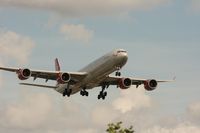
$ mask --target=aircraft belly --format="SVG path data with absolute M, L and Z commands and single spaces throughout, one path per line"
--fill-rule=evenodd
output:
M 99 86 L 100 83 L 105 79 L 106 79 L 107 76 L 111 73 L 115 71 L 115 68 L 110 66 L 111 67 L 102 67 L 98 70 L 93 72 L 89 75 L 88 76 L 86 81 L 85 82 L 85 83 L 87 87 L 85 88 L 90 89 L 91 89 L 95 87 Z

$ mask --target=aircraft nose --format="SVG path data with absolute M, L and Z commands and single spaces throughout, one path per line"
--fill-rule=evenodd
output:
M 122 53 L 121 52 L 120 57 L 125 63 L 128 59 L 128 54 L 126 53 Z

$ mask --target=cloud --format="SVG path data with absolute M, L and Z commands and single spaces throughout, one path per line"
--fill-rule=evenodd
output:
M 190 3 L 190 9 L 194 12 L 200 12 L 200 1 L 198 0 L 191 0 Z
M 34 9 L 46 10 L 54 12 L 61 14 L 64 14 L 72 17 L 89 16 L 99 16 L 114 15 L 112 14 L 117 15 L 121 13 L 128 12 L 132 10 L 145 10 L 153 8 L 166 3 L 170 0 L 150 0 L 152 1 L 146 0 L 84 0 L 78 1 L 80 0 L 36 0 L 32 1 L 22 0 L 0 0 L 1 6 L 10 6 L 27 8 Z
M 18 63 L 23 64 L 27 62 L 30 55 L 32 49 L 35 44 L 32 39 L 26 36 L 21 35 L 16 33 L 17 32 L 9 31 L 0 30 L 0 56 L 4 62 L 8 60 L 8 59 L 12 59 L 14 60 Z
M 187 109 L 189 114 L 194 115 L 192 116 L 200 118 L 200 102 L 194 102 L 196 103 L 191 103 L 193 104 L 189 105 L 188 109 Z
M 35 44 L 32 39 L 26 36 L 24 36 L 12 31 L 7 31 L 0 28 L 0 66 L 4 66 L 4 64 L 6 64 L 11 61 L 11 62 L 15 62 L 18 64 L 24 64 L 28 62 L 28 57 L 30 56 L 32 48 L 33 48 Z M 0 87 L 3 83 L 3 80 L 0 74 Z
M 185 113 L 183 115 L 175 116 L 166 116 L 164 117 L 162 116 L 159 121 L 154 123 L 155 124 L 149 127 L 144 130 L 141 130 L 141 133 L 191 133 L 189 132 L 195 133 L 199 133 L 200 131 L 200 125 L 199 127 L 200 121 L 200 102 L 195 102 L 188 105 L 188 106 Z
M 79 133 L 97 133 L 99 132 L 95 129 L 90 128 L 88 129 L 82 129 L 76 132 Z
M 2 85 L 3 81 L 0 73 L 0 88 Z
M 132 110 L 136 110 L 138 109 L 151 107 L 153 103 L 151 98 L 147 95 L 144 95 L 145 90 L 141 88 L 140 89 L 130 88 L 128 90 L 124 91 L 122 91 L 121 96 L 114 101 L 113 104 L 114 108 L 119 110 L 123 113 L 125 113 Z M 138 102 L 139 101 L 141 102 Z
M 29 91 L 23 92 L 19 99 L 12 102 L 8 102 L 0 111 L 0 131 L 5 130 L 5 132 L 12 132 L 13 130 L 16 132 L 23 132 L 30 131 L 34 133 L 46 132 L 53 133 L 63 133 L 67 131 L 76 133 L 77 132 L 86 132 L 99 133 L 104 132 L 106 128 L 108 123 L 111 122 L 121 120 L 121 116 L 125 116 L 126 119 L 130 113 L 130 111 L 126 114 L 121 112 L 121 110 L 115 108 L 114 106 L 115 99 L 110 104 L 105 101 L 100 101 L 100 103 L 96 103 L 90 108 L 82 106 L 81 102 L 77 102 L 74 98 L 67 99 L 61 97 L 55 101 L 53 97 L 49 96 L 48 94 L 40 93 L 33 93 Z M 140 108 L 144 108 L 144 106 L 139 106 L 139 102 L 144 102 L 138 97 L 140 99 L 134 98 L 138 103 L 133 107 Z M 138 95 L 146 95 L 143 91 Z M 133 97 L 136 95 L 130 95 L 127 92 L 126 94 Z M 134 90 L 131 90 L 130 93 L 134 93 Z M 121 94 L 124 98 L 125 98 L 125 94 Z M 131 121 L 131 119 L 127 119 L 127 121 Z M 131 108 L 132 111 L 136 108 Z M 35 131 L 32 129 L 38 129 Z
M 60 32 L 65 36 L 66 40 L 70 39 L 68 40 L 78 41 L 82 42 L 87 43 L 92 39 L 94 32 L 92 30 L 86 29 L 84 25 L 82 24 L 76 24 L 78 25 L 72 24 L 65 24 L 61 26 L 60 28 Z
M 195 122 L 200 124 L 200 102 L 195 102 L 191 104 L 190 104 L 187 109 L 187 114 L 189 119 L 194 122 L 195 120 Z
M 102 128 L 106 126 L 106 124 L 110 123 L 110 122 L 114 121 L 119 117 L 117 116 L 121 115 L 119 111 L 115 110 L 111 105 L 105 105 L 101 104 L 99 105 L 98 105 L 93 109 L 91 114 L 92 120 L 93 123 L 99 128 L 101 127 Z
M 79 118 L 83 118 L 80 111 L 81 110 L 79 106 L 74 102 L 68 102 L 62 101 L 59 107 L 57 104 L 56 106 L 53 100 L 48 94 L 42 93 L 35 93 L 28 91 L 24 92 L 21 92 L 20 98 L 17 100 L 13 102 L 9 102 L 1 108 L 0 113 L 0 128 L 1 132 L 3 129 L 7 132 L 12 132 L 13 130 L 16 132 L 31 132 L 35 133 L 46 132 L 51 132 L 55 133 L 60 132 L 58 133 L 64 132 L 68 127 L 69 131 L 72 130 L 78 128 L 76 127 L 83 128 L 82 126 L 79 127 L 80 124 L 85 125 L 84 122 Z
M 172 116 L 159 116 L 155 111 L 159 111 L 159 109 L 155 108 L 154 103 L 155 101 L 149 96 L 145 92 L 142 87 L 138 88 L 131 87 L 130 89 L 126 90 L 122 90 L 119 96 L 110 102 L 106 101 L 97 101 L 90 106 L 83 106 L 82 102 L 88 102 L 91 100 L 77 100 L 77 97 L 63 98 L 62 97 L 56 98 L 48 94 L 28 91 L 24 92 L 20 95 L 18 99 L 13 102 L 9 101 L 1 107 L 0 112 L 0 130 L 6 132 L 24 133 L 28 131 L 28 132 L 33 133 L 40 133 L 44 132 L 51 133 L 63 133 L 68 132 L 75 133 L 79 132 L 94 133 L 100 133 L 105 132 L 108 123 L 112 122 L 123 121 L 124 127 L 128 127 L 131 125 L 133 125 L 136 132 L 145 133 L 186 133 L 190 132 L 197 133 L 200 131 L 200 125 L 191 119 L 193 119 L 192 114 L 195 114 L 195 116 L 199 116 L 198 109 L 199 111 L 199 102 L 193 103 L 188 106 L 188 117 L 185 115 L 176 117 Z
M 92 122 L 98 130 L 99 129 L 105 128 L 108 123 L 122 121 L 127 125 L 133 124 L 135 122 L 138 124 L 135 126 L 138 126 L 142 125 L 143 128 L 151 122 L 148 121 L 151 121 L 149 116 L 147 116 L 148 112 L 153 106 L 153 102 L 151 98 L 147 95 L 145 93 L 144 89 L 141 87 L 140 87 L 136 89 L 135 87 L 132 87 L 127 90 L 121 90 L 120 96 L 112 101 L 110 104 L 100 104 L 96 105 L 91 114 L 92 114 Z M 143 122 L 144 120 L 145 118 L 145 123 Z
M 188 123 L 181 123 L 179 124 L 173 128 L 168 128 L 156 126 L 150 129 L 148 129 L 144 131 L 141 132 L 144 133 L 199 133 L 200 131 L 200 127 L 195 126 Z
M 47 95 L 43 94 L 26 94 L 26 95 L 21 97 L 23 98 L 19 101 L 18 101 L 15 103 L 10 104 L 5 107 L 3 113 L 1 117 L 1 126 L 8 128 L 30 129 L 32 129 L 37 128 L 46 123 L 47 122 L 49 115 L 50 113 L 51 115 L 52 107 L 52 103 L 50 99 Z
M 0 87 L 1 87 L 3 83 L 3 80 L 0 72 Z M 0 66 L 4 66 L 3 65 L 1 58 L 0 59 Z

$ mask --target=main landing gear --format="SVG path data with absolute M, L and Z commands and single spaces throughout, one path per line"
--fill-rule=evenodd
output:
M 106 87 L 107 86 L 102 86 L 102 92 L 101 90 L 98 96 L 98 99 L 102 99 L 101 98 L 104 100 L 107 95 L 107 93 L 108 92 L 104 91 Z
M 84 88 L 80 91 L 80 95 L 85 96 L 89 96 L 88 90 L 87 92 L 85 88 Z
M 69 98 L 72 92 L 72 89 L 65 89 L 63 93 L 63 96 L 66 96 L 66 94 Z

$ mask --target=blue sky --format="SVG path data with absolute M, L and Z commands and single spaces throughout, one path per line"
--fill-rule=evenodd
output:
M 110 0 L 104 1 L 95 0 L 95 1 L 86 0 L 80 1 L 60 0 L 56 1 L 44 0 L 32 2 L 31 1 L 19 0 L 12 1 L 0 0 L 0 64 L 6 66 L 26 67 L 37 69 L 54 70 L 54 57 L 59 58 L 63 71 L 77 71 L 95 59 L 112 50 L 118 48 L 122 48 L 128 51 L 129 58 L 128 62 L 121 72 L 123 76 L 134 77 L 164 79 L 170 79 L 176 76 L 177 80 L 172 83 L 160 84 L 156 90 L 152 92 L 146 92 L 142 86 L 138 89 L 132 87 L 128 90 L 120 90 L 115 87 L 110 87 L 108 91 L 108 98 L 104 101 L 98 101 L 96 98 L 99 92 L 99 88 L 90 91 L 90 96 L 87 98 L 77 94 L 69 98 L 64 98 L 58 93 L 51 90 L 31 87 L 22 87 L 18 85 L 19 80 L 16 78 L 15 74 L 3 72 L 0 73 L 0 115 L 2 119 L 0 122 L 0 131 L 5 132 L 25 132 L 38 133 L 42 132 L 53 133 L 74 132 L 99 133 L 105 130 L 107 123 L 122 120 L 128 125 L 134 125 L 137 132 L 146 133 L 160 133 L 193 132 L 195 133 L 200 132 L 200 96 L 199 84 L 200 65 L 198 61 L 200 45 L 200 2 L 197 0 L 150 0 L 123 0 L 114 1 Z M 46 83 L 38 79 L 36 83 Z M 32 83 L 32 78 L 27 81 Z M 50 81 L 49 84 L 56 84 Z

